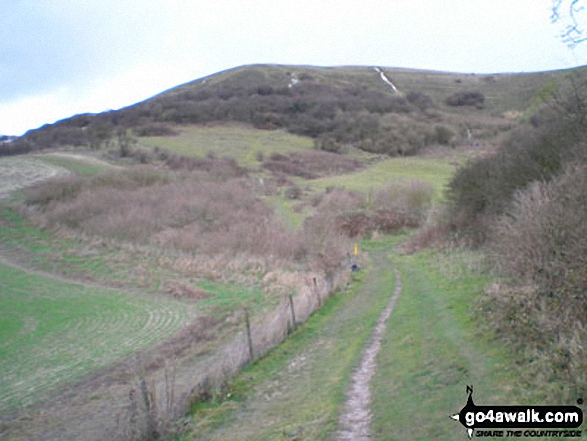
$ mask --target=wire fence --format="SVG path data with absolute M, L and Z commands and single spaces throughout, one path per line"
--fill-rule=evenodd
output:
M 341 270 L 329 277 L 309 276 L 305 278 L 303 286 L 299 286 L 295 295 L 287 295 L 275 310 L 261 317 L 250 318 L 247 310 L 243 311 L 242 329 L 232 338 L 204 357 L 197 357 L 177 368 L 164 368 L 146 380 L 141 367 L 137 367 L 138 378 L 131 387 L 127 404 L 117 426 L 117 433 L 112 435 L 112 439 L 131 440 L 149 440 L 175 433 L 182 424 L 182 420 L 193 403 L 199 400 L 209 399 L 222 391 L 238 371 L 247 365 L 262 357 L 287 338 L 289 334 L 302 324 L 323 305 L 326 300 L 345 285 L 349 277 L 349 270 Z

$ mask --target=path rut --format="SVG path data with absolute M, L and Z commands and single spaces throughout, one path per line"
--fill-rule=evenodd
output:
M 370 408 L 371 397 L 370 388 L 370 383 L 376 369 L 376 358 L 381 346 L 381 341 L 386 328 L 386 322 L 392 313 L 402 288 L 400 273 L 394 269 L 396 283 L 394 292 L 389 303 L 378 318 L 372 337 L 367 346 L 359 366 L 352 376 L 351 383 L 343 413 L 340 418 L 339 423 L 340 428 L 337 440 L 342 441 L 361 441 L 371 439 L 370 432 L 371 415 Z

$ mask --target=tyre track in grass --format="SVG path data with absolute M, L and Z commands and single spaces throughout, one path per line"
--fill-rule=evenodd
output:
M 8 198 L 14 191 L 24 188 L 45 180 L 66 175 L 70 173 L 64 168 L 46 164 L 38 160 L 33 159 L 30 157 L 9 157 L 0 159 L 0 199 Z
M 375 372 L 377 355 L 381 347 L 381 343 L 386 327 L 387 320 L 390 316 L 401 293 L 402 287 L 400 273 L 394 268 L 395 280 L 395 289 L 389 303 L 378 318 L 373 334 L 366 348 L 359 366 L 352 376 L 351 386 L 347 394 L 347 400 L 343 413 L 340 418 L 339 423 L 340 428 L 337 440 L 342 441 L 361 441 L 371 439 L 370 432 L 371 413 L 370 408 L 371 397 L 370 388 L 371 380 Z

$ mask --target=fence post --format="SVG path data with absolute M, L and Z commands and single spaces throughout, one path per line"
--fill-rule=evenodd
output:
M 250 360 L 251 364 L 254 360 L 253 344 L 252 340 L 250 324 L 248 309 L 246 307 L 245 309 L 245 318 L 247 337 L 249 350 Z
M 292 318 L 293 328 L 294 332 L 297 328 L 297 324 L 295 314 L 293 299 L 291 294 L 289 294 L 289 301 L 291 312 Z
M 322 306 L 322 302 L 321 297 L 317 288 L 317 281 L 316 277 L 313 277 L 313 279 L 314 293 L 316 294 L 318 301 L 318 307 L 321 308 Z

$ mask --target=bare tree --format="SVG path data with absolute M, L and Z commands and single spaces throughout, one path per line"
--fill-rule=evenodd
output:
M 587 35 L 584 35 L 584 23 L 587 18 L 587 0 L 552 0 L 551 15 L 551 21 L 555 24 L 559 24 L 563 26 L 560 36 L 563 42 L 570 48 L 574 48 L 581 43 L 587 41 Z

